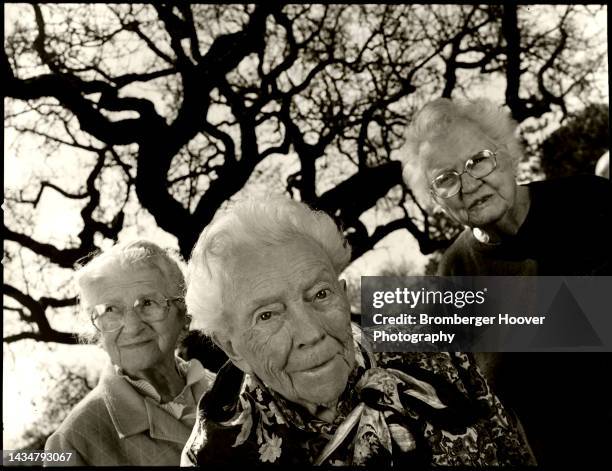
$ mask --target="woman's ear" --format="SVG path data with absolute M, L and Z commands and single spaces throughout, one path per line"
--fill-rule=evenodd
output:
M 250 375 L 254 371 L 244 357 L 237 352 L 230 337 L 226 335 L 216 332 L 212 332 L 210 336 L 214 343 L 225 353 L 235 366 L 245 373 Z
M 181 345 L 185 339 L 189 334 L 190 330 L 190 326 L 192 321 L 192 316 L 186 313 L 185 312 L 184 317 L 184 318 L 182 322 L 182 327 L 179 334 L 177 341 L 177 345 Z

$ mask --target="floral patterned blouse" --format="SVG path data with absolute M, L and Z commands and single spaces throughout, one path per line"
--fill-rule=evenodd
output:
M 197 422 L 183 452 L 181 465 L 227 464 L 246 465 L 269 463 L 284 465 L 305 464 L 390 466 L 419 465 L 516 465 L 535 464 L 524 437 L 518 432 L 516 423 L 489 388 L 469 353 L 369 353 L 357 344 L 357 365 L 351 374 L 337 407 L 338 414 L 331 424 L 312 415 L 303 407 L 288 401 L 264 385 L 255 377 L 243 374 L 229 363 L 220 370 L 212 390 L 200 400 Z

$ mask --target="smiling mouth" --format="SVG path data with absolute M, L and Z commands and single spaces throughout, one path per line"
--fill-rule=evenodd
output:
M 482 204 L 486 202 L 491 196 L 492 195 L 486 195 L 477 199 L 469 205 L 468 209 L 473 209 Z
M 145 340 L 137 342 L 130 344 L 125 345 L 121 345 L 121 348 L 132 348 L 144 345 L 145 344 L 151 342 L 152 339 L 149 339 Z
M 333 355 L 333 356 L 326 360 L 313 366 L 303 369 L 296 371 L 298 373 L 315 372 L 318 370 L 323 368 L 333 361 L 337 355 Z

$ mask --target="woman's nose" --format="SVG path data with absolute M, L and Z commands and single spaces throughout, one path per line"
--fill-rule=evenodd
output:
M 481 180 L 474 177 L 467 172 L 464 172 L 461 176 L 461 193 L 471 193 L 478 189 L 482 183 Z
M 143 322 L 139 315 L 133 307 L 131 308 L 127 308 L 124 317 L 123 330 L 128 332 L 133 331 L 140 331 L 143 326 Z
M 290 319 L 292 326 L 292 330 L 294 334 L 294 345 L 298 348 L 307 348 L 316 344 L 325 338 L 326 333 L 318 316 L 318 314 L 308 307 L 308 303 L 305 302 L 293 310 L 293 314 Z

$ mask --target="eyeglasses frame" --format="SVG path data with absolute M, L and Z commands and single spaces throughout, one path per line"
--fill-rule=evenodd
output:
M 169 302 L 179 300 L 185 299 L 179 295 L 174 297 L 164 297 L 165 305 L 164 310 L 165 314 L 164 319 L 159 320 L 165 320 L 167 316 L 169 307 Z M 91 315 L 90 320 L 92 324 L 97 331 L 101 333 L 110 333 L 115 332 L 119 330 L 124 327 L 124 321 L 120 326 L 115 329 L 111 330 L 102 330 L 96 326 L 93 315 Z M 132 310 L 134 310 L 134 306 L 139 299 L 147 296 L 142 296 L 135 301 L 133 307 L 132 305 Z M 143 322 L 147 322 L 141 318 L 139 314 L 135 311 L 139 318 Z
M 462 172 L 452 171 L 445 172 L 439 175 L 430 182 L 430 190 L 433 196 L 438 198 L 447 199 L 451 198 L 456 195 L 461 191 L 462 187 L 462 183 L 461 176 L 466 173 L 467 173 L 474 178 L 479 180 L 489 175 L 495 171 L 497 167 L 497 150 L 484 149 L 474 154 L 465 162 L 464 169 Z M 468 164 L 473 161 L 474 157 L 486 151 L 491 152 L 491 156 L 486 158 L 492 158 L 494 165 L 491 171 L 488 173 L 479 177 L 473 176 L 467 168 Z M 433 186 L 434 181 L 441 176 L 449 173 L 455 174 L 459 179 L 460 184 L 456 192 L 446 196 L 442 196 L 437 194 Z

